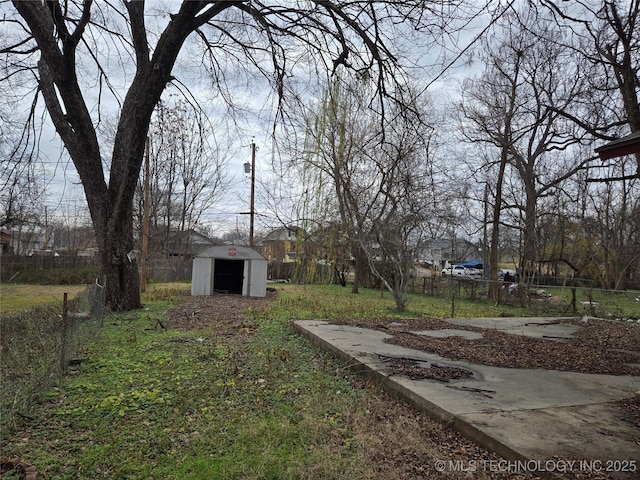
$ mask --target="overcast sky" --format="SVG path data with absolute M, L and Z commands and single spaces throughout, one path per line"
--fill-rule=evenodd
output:
M 271 135 L 276 107 L 274 97 L 264 81 L 263 88 L 239 84 L 234 91 L 235 99 L 247 109 L 239 118 L 242 123 L 230 149 L 231 159 L 228 165 L 231 187 L 219 204 L 206 213 L 204 220 L 223 231 L 233 230 L 237 224 L 245 227 L 248 223 L 248 217 L 237 213 L 249 210 L 249 178 L 243 172 L 243 164 L 251 159 L 251 141 L 257 144 L 256 175 L 259 184 L 268 183 L 270 174 L 274 147 Z M 444 51 L 416 52 L 421 58 L 425 68 L 421 80 L 431 96 L 438 102 L 447 103 L 458 87 L 458 81 L 469 73 L 469 67 L 464 65 L 464 56 L 457 58 L 491 21 L 488 15 L 482 15 L 465 24 L 454 43 L 447 44 Z M 40 145 L 46 157 L 44 165 L 48 194 L 46 204 L 49 216 L 67 216 L 86 211 L 86 204 L 75 168 L 69 159 L 51 125 L 47 123 L 44 127 Z M 208 114 L 213 118 L 224 115 L 224 110 L 199 69 L 192 64 L 194 56 L 188 47 L 180 57 L 174 69 L 174 75 L 188 86 Z M 125 53 L 121 77 L 112 77 L 114 93 L 103 90 L 102 108 L 106 106 L 107 113 L 116 116 L 121 95 L 133 72 L 133 59 L 130 52 Z M 275 223 L 274 217 L 264 210 L 264 206 L 257 203 L 256 210 L 266 215 L 257 220 L 257 229 L 264 223 Z M 88 105 L 98 105 L 97 99 L 88 96 L 95 94 L 95 89 L 85 91 Z M 150 2 L 150 10 L 159 10 L 172 2 Z M 149 29 L 153 32 L 160 31 L 161 26 L 153 24 L 151 19 Z M 126 67 L 127 54 L 130 60 L 130 68 Z M 152 32 L 150 39 L 155 42 Z M 122 85 L 114 84 L 120 80 Z

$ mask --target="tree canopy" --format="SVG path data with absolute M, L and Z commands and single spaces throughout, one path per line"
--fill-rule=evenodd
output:
M 325 0 L 284 2 L 246 1 L 188 1 L 164 4 L 140 1 L 117 3 L 73 0 L 36 2 L 12 1 L 13 7 L 2 20 L 5 26 L 2 81 L 14 85 L 20 93 L 19 103 L 26 94 L 43 98 L 49 116 L 75 166 L 84 189 L 99 246 L 101 270 L 110 307 L 118 311 L 140 307 L 137 266 L 129 254 L 134 247 L 132 213 L 135 188 L 140 173 L 151 116 L 168 84 L 184 87 L 182 67 L 188 64 L 201 66 L 217 99 L 229 106 L 234 107 L 234 88 L 242 75 L 262 77 L 276 94 L 280 120 L 286 118 L 286 100 L 304 93 L 297 81 L 345 68 L 371 77 L 376 85 L 374 99 L 383 114 L 385 102 L 404 89 L 404 70 L 410 49 L 429 49 L 445 35 L 455 33 L 455 21 L 478 12 L 482 7 L 471 9 L 465 0 L 426 1 L 422 0 L 395 0 L 335 2 Z M 109 99 L 116 102 L 117 128 L 108 152 L 97 131 Z

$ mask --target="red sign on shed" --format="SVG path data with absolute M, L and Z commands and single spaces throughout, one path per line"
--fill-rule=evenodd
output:
M 229 247 L 228 251 L 228 255 L 232 257 L 235 257 L 237 253 L 237 251 L 235 247 Z

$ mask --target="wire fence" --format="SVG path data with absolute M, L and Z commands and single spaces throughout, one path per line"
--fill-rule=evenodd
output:
M 80 284 L 96 277 L 98 270 L 97 260 L 93 257 L 79 257 L 70 255 L 52 256 L 36 256 L 30 257 L 4 254 L 0 263 L 0 282 L 51 284 Z M 170 258 L 149 258 L 147 266 L 148 281 L 167 282 L 191 280 L 193 263 L 192 258 L 172 257 Z
M 18 417 L 28 417 L 29 406 L 58 379 L 63 375 L 69 365 L 82 361 L 81 350 L 101 330 L 106 312 L 104 305 L 104 287 L 95 283 L 88 286 L 71 300 L 65 294 L 62 303 L 40 306 L 25 312 L 0 318 L 0 430 L 14 426 Z
M 595 288 L 591 281 L 575 279 L 563 285 L 533 284 L 529 285 L 500 281 L 496 284 L 497 288 L 498 298 L 489 300 L 490 281 L 478 279 L 434 276 L 414 279 L 409 288 L 410 293 L 425 295 L 450 300 L 453 308 L 451 316 L 455 316 L 456 300 L 487 301 L 497 304 L 526 308 L 529 315 L 585 315 L 606 318 L 630 318 L 640 319 L 640 292 L 629 290 L 610 290 Z

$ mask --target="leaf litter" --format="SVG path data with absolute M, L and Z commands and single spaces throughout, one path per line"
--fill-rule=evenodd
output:
M 387 341 L 409 348 L 423 350 L 454 360 L 462 360 L 509 368 L 541 368 L 590 373 L 603 373 L 615 375 L 640 374 L 640 369 L 628 364 L 640 361 L 640 327 L 622 322 L 591 319 L 586 324 L 578 318 L 562 321 L 582 327 L 572 340 L 559 342 L 553 339 L 535 338 L 506 333 L 495 329 L 454 325 L 439 319 L 423 318 L 402 319 L 394 318 L 332 319 L 331 322 L 384 331 L 394 336 Z M 443 478 L 456 479 L 534 480 L 540 478 L 531 472 L 471 471 L 438 471 L 434 467 L 439 459 L 462 467 L 500 461 L 501 457 L 475 444 L 456 432 L 383 392 L 363 378 L 351 375 L 344 376 L 355 388 L 366 391 L 367 395 L 357 411 L 342 419 L 368 458 L 372 469 L 372 478 L 405 479 Z M 186 298 L 184 304 L 170 315 L 170 328 L 200 328 L 213 322 L 219 322 L 218 328 L 230 335 L 241 335 L 253 330 L 245 311 L 265 308 L 277 295 L 271 290 L 265 299 L 247 299 L 239 296 L 220 295 Z M 410 359 L 390 359 L 393 373 L 414 378 L 428 378 L 443 382 L 472 375 L 465 369 L 435 364 L 425 366 Z M 410 333 L 415 331 L 453 329 L 482 332 L 482 338 L 473 340 L 455 336 L 445 338 L 429 337 Z M 640 410 L 634 400 L 619 403 L 622 414 L 627 415 L 640 427 Z M 612 477 L 603 472 L 573 472 L 563 476 L 568 479 L 604 480 Z M 557 461 L 572 461 L 572 459 L 553 458 Z

